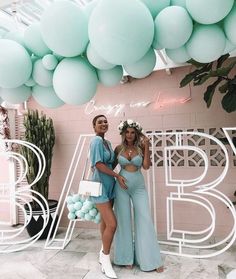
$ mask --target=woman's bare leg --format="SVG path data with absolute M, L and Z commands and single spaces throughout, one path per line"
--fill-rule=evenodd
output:
M 96 206 L 99 211 L 100 212 L 102 221 L 100 229 L 101 231 L 102 236 L 103 250 L 104 254 L 109 254 L 112 242 L 116 228 L 117 224 L 116 222 L 116 218 L 113 211 L 113 202 L 110 201 L 110 202 L 98 204 L 96 204 Z

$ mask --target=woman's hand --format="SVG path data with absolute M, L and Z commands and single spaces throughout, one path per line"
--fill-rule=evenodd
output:
M 126 180 L 123 176 L 119 175 L 118 174 L 117 179 L 121 188 L 127 190 L 128 188 L 125 183 L 126 181 Z
M 143 134 L 142 137 L 141 142 L 144 148 L 145 146 L 145 148 L 148 147 L 149 147 L 150 140 L 149 139 L 146 135 Z

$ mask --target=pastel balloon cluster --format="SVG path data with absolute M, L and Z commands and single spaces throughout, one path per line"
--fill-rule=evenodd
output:
M 88 198 L 83 197 L 77 194 L 73 194 L 73 195 L 68 196 L 66 200 L 67 202 L 67 207 L 69 211 L 68 215 L 68 219 L 72 220 L 79 219 L 88 221 L 92 221 L 97 224 L 100 223 L 100 218 L 101 220 L 100 214 L 97 209 L 94 203 Z
M 144 78 L 152 72 L 156 64 L 156 57 L 155 50 L 165 49 L 167 56 L 176 63 L 184 63 L 191 58 L 202 63 L 206 63 L 216 60 L 222 55 L 236 49 L 236 0 L 157 0 L 95 0 L 82 7 L 68 0 L 53 2 L 43 14 L 39 23 L 34 23 L 27 28 L 23 34 L 18 34 L 14 32 L 2 33 L 0 37 L 0 97 L 4 100 L 11 103 L 20 103 L 27 100 L 31 95 L 41 105 L 48 108 L 57 108 L 64 104 L 79 105 L 85 104 L 94 97 L 99 83 L 109 87 L 117 85 L 121 81 L 124 70 L 134 78 Z

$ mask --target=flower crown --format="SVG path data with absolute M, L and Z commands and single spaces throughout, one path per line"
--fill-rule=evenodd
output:
M 121 121 L 120 124 L 119 123 L 118 128 L 120 132 L 121 135 L 125 129 L 126 130 L 128 128 L 135 128 L 138 132 L 142 133 L 144 132 L 139 122 L 137 122 L 131 119 L 127 119 L 129 120 Z

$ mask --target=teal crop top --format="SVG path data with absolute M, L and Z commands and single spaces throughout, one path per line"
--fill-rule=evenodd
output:
M 118 162 L 121 166 L 122 167 L 123 167 L 127 165 L 133 165 L 139 168 L 142 166 L 143 159 L 141 155 L 139 154 L 135 155 L 131 160 L 129 160 L 125 157 L 123 155 L 119 155 L 118 158 Z

